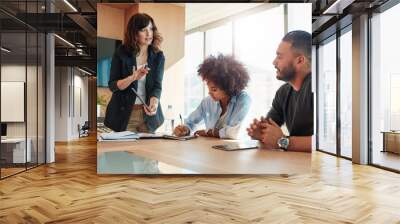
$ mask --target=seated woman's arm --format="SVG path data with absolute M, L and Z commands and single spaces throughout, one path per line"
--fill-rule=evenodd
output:
M 199 106 L 190 114 L 188 118 L 185 119 L 184 125 L 178 125 L 174 130 L 174 134 L 178 136 L 190 135 L 194 131 L 197 124 L 201 122 L 204 118 L 204 99 L 203 99 Z
M 189 131 L 188 135 L 194 132 L 197 124 L 198 124 L 204 119 L 205 115 L 205 109 L 206 99 L 203 99 L 198 107 L 186 118 L 184 123 L 187 128 L 191 131 Z
M 214 137 L 236 139 L 239 137 L 239 132 L 241 129 L 242 123 L 249 111 L 251 103 L 251 99 L 247 94 L 243 93 L 242 94 L 238 96 L 237 101 L 231 114 L 229 120 L 227 120 L 227 124 L 222 128 L 218 130 L 213 130 L 212 133 Z

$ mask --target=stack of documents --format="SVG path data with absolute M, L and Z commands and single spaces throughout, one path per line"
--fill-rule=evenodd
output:
M 121 140 L 130 141 L 135 140 L 139 138 L 139 135 L 134 132 L 128 131 L 124 131 L 120 132 L 116 132 L 104 133 L 100 134 L 100 140 L 107 141 L 114 141 Z

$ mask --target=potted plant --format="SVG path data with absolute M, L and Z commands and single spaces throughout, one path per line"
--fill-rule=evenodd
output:
M 101 113 L 101 106 L 106 106 L 107 102 L 107 100 L 106 100 L 104 95 L 99 96 L 99 93 L 97 96 L 97 108 L 96 106 L 97 113 L 97 117 L 100 117 Z

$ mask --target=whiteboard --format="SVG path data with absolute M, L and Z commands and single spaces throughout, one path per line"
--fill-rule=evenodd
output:
M 1 122 L 24 122 L 24 98 L 25 94 L 24 82 L 1 82 Z

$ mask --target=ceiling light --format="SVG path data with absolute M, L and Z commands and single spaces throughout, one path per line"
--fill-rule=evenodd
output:
M 55 36 L 56 37 L 68 45 L 74 48 L 75 48 L 75 45 L 74 45 L 65 39 L 60 36 L 56 34 L 54 34 Z
M 78 10 L 69 2 L 67 1 L 69 0 L 64 0 L 64 1 L 73 11 L 78 12 Z
M 7 53 L 10 53 L 12 51 L 4 47 L 1 47 L 1 51 L 3 51 Z

